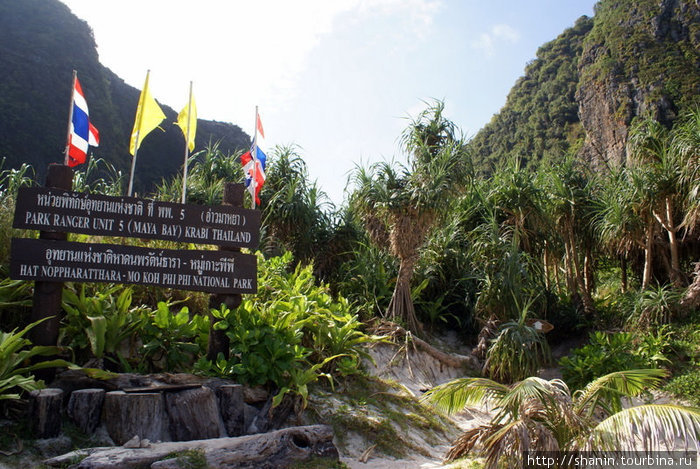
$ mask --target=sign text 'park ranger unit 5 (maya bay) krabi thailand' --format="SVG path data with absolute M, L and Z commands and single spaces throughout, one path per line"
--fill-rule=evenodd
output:
M 230 205 L 209 206 L 189 205 L 126 197 L 117 197 L 68 191 L 52 188 L 21 188 L 18 193 L 13 227 L 51 232 L 69 232 L 102 236 L 142 238 L 224 246 L 222 250 L 163 249 L 111 244 L 80 243 L 57 240 L 13 239 L 11 250 L 11 277 L 17 279 L 60 282 L 102 282 L 139 284 L 225 294 L 255 293 L 257 289 L 257 259 L 254 255 L 237 252 L 240 247 L 256 248 L 259 241 L 260 212 Z
M 25 188 L 19 188 L 16 206 L 13 228 L 69 232 L 96 235 L 167 240 L 179 242 L 253 248 L 257 247 L 259 241 L 260 211 L 225 205 L 211 206 L 189 205 L 128 197 L 117 197 L 68 191 L 51 188 Z

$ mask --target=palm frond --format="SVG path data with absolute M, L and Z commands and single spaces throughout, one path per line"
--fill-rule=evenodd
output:
M 549 381 L 538 377 L 529 377 L 514 384 L 507 394 L 503 396 L 498 406 L 503 409 L 502 413 L 506 413 L 514 417 L 519 415 L 524 402 L 532 400 L 540 403 L 545 407 L 549 404 L 554 404 L 557 395 L 565 395 L 569 393 L 568 388 L 564 382 L 560 380 L 553 380 Z
M 429 401 L 438 408 L 448 413 L 453 413 L 463 410 L 466 405 L 478 405 L 494 401 L 503 397 L 509 390 L 508 386 L 503 385 L 494 381 L 484 378 L 467 377 L 469 378 L 460 378 L 438 386 L 425 393 L 422 399 Z
M 621 410 L 621 396 L 632 397 L 641 394 L 644 390 L 657 387 L 666 375 L 666 371 L 659 369 L 639 369 L 637 370 L 627 370 L 614 372 L 601 377 L 591 382 L 582 390 L 575 394 L 575 408 L 577 413 L 591 416 L 597 410 L 602 410 L 607 413 L 613 413 Z
M 625 409 L 605 419 L 592 429 L 585 440 L 576 443 L 577 448 L 570 448 L 581 450 L 624 451 L 673 449 L 682 441 L 685 450 L 697 448 L 700 440 L 700 408 L 691 407 L 669 404 L 650 404 Z

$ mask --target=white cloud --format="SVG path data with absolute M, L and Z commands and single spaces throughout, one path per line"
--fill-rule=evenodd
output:
M 480 35 L 479 38 L 471 43 L 472 48 L 482 51 L 487 56 L 492 56 L 494 53 L 497 46 L 501 44 L 513 44 L 517 43 L 520 37 L 518 32 L 513 28 L 506 24 L 498 24 L 491 27 L 490 31 Z
M 200 118 L 240 123 L 245 131 L 252 130 L 252 110 L 257 103 L 268 113 L 277 113 L 288 107 L 298 93 L 300 77 L 307 66 L 309 55 L 324 37 L 332 34 L 340 18 L 360 21 L 364 18 L 394 16 L 403 18 L 412 34 L 418 35 L 427 30 L 440 4 L 439 0 L 308 0 L 299 2 L 286 0 L 259 0 L 252 2 L 221 0 L 122 0 L 118 1 L 62 0 L 78 16 L 88 22 L 93 29 L 101 62 L 133 86 L 141 89 L 147 69 L 151 70 L 151 90 L 156 99 L 176 109 L 184 104 L 190 79 L 193 83 Z

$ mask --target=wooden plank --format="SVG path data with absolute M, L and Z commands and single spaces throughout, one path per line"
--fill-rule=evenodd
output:
M 259 245 L 260 211 L 227 205 L 207 206 L 156 201 L 131 197 L 118 197 L 76 192 L 54 188 L 22 187 L 18 192 L 13 227 L 23 229 L 33 229 L 58 232 L 66 232 L 105 236 L 142 238 L 255 249 Z
M 129 246 L 12 238 L 10 278 L 17 279 L 62 282 L 98 282 L 140 284 L 169 288 L 217 293 L 255 293 L 257 289 L 257 259 L 255 255 L 223 251 L 155 249 Z
M 165 384 L 163 385 L 157 385 L 138 387 L 124 388 L 120 389 L 126 393 L 137 393 L 160 392 L 173 392 L 185 390 L 201 388 L 203 386 L 200 384 Z

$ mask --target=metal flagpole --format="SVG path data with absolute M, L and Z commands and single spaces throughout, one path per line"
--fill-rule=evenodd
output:
M 69 113 L 67 132 L 67 136 L 66 145 L 64 153 L 64 165 L 69 165 L 69 151 L 71 134 L 72 126 L 72 119 L 74 106 L 75 96 L 75 87 L 77 76 L 77 71 L 73 69 L 73 75 L 71 91 L 71 95 Z
M 132 196 L 135 165 L 136 160 L 139 146 L 139 141 L 141 125 L 141 121 L 143 116 L 144 108 L 139 109 L 139 105 L 142 104 L 141 100 L 145 91 L 147 90 L 149 81 L 150 69 L 148 69 L 145 83 L 144 88 L 141 92 L 137 106 L 137 115 L 134 117 L 139 120 L 135 123 L 134 128 L 136 128 L 136 134 L 134 142 L 134 152 L 130 172 L 130 177 L 127 194 L 128 196 Z
M 253 188 L 252 199 L 252 209 L 256 208 L 257 181 L 257 145 L 258 111 L 258 107 L 256 104 L 255 111 L 254 136 L 253 142 L 253 146 L 251 154 L 253 165 L 253 170 L 252 175 L 251 184 Z
M 134 153 L 132 161 L 130 172 L 130 178 L 129 182 L 127 195 L 132 196 L 133 183 L 134 177 L 135 164 L 137 156 L 139 143 L 139 138 L 140 128 L 136 131 L 135 146 Z
M 188 105 L 187 112 L 187 120 L 186 125 L 187 129 L 186 133 L 185 146 L 184 167 L 183 172 L 183 179 L 182 196 L 181 203 L 185 205 L 186 199 L 186 189 L 188 169 L 189 145 L 190 128 L 191 116 L 192 94 L 192 88 L 193 84 L 191 80 L 190 84 Z

